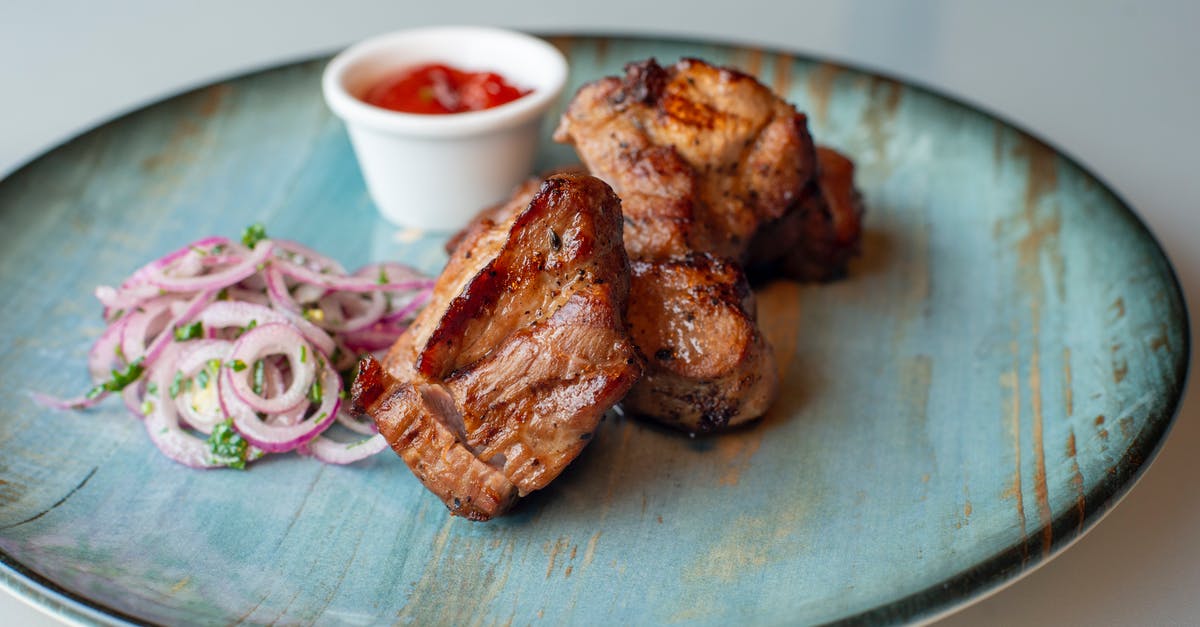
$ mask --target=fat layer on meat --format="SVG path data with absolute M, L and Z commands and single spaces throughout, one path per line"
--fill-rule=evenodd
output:
M 382 434 L 423 483 L 456 514 L 482 521 L 504 512 L 516 498 L 546 486 L 582 451 L 605 411 L 622 398 L 640 375 L 641 363 L 626 330 L 623 316 L 629 292 L 629 262 L 622 243 L 620 201 L 606 184 L 591 176 L 555 175 L 493 219 L 481 218 L 459 237 L 448 264 L 434 286 L 431 302 L 389 351 L 382 365 L 368 361 L 361 369 L 354 388 L 355 406 L 372 415 Z

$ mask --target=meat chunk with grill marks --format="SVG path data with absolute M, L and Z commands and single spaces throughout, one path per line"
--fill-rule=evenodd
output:
M 626 248 L 634 260 L 633 294 L 628 315 L 634 339 L 648 360 L 646 374 L 623 403 L 631 411 L 692 432 L 719 430 L 764 414 L 774 397 L 778 383 L 771 349 L 756 326 L 753 296 L 746 287 L 742 267 L 748 263 L 760 275 L 819 280 L 839 277 L 858 248 L 862 204 L 853 186 L 853 163 L 835 152 L 814 146 L 804 115 L 749 75 L 688 58 L 665 68 L 652 59 L 627 65 L 624 77 L 606 77 L 583 86 L 568 106 L 555 133 L 555 140 L 572 144 L 591 173 L 608 181 L 623 199 Z
M 800 280 L 825 281 L 843 277 L 849 260 L 859 252 L 861 233 L 861 218 L 864 211 L 861 195 L 854 185 L 854 163 L 836 150 L 823 146 L 817 146 L 818 178 L 809 185 L 797 207 L 778 219 L 763 225 L 753 239 L 746 258 L 747 265 L 752 273 L 769 276 L 779 274 Z
M 657 259 L 635 259 L 632 263 L 628 309 L 625 316 L 632 339 L 646 360 L 644 376 L 635 384 L 622 403 L 626 410 L 691 433 L 704 433 L 732 427 L 763 415 L 777 393 L 777 375 L 772 351 L 756 325 L 754 296 L 738 263 L 705 253 L 689 253 Z M 456 256 L 490 225 L 511 220 L 514 212 L 528 203 L 535 185 L 529 182 L 517 189 L 511 199 L 485 211 L 447 243 L 447 251 Z
M 634 260 L 628 316 L 631 336 L 648 361 L 645 374 L 622 403 L 627 410 L 694 434 L 734 427 L 764 414 L 777 393 L 778 378 L 772 351 L 757 327 L 754 296 L 739 265 L 701 252 L 684 256 L 654 261 Z
M 605 77 L 581 88 L 564 113 L 554 139 L 573 145 L 591 173 L 609 182 L 622 198 L 626 218 L 625 239 L 631 258 L 660 258 L 700 251 L 767 268 L 773 273 L 803 279 L 839 277 L 858 246 L 861 204 L 851 207 L 830 202 L 817 175 L 821 167 L 835 170 L 845 164 L 820 157 L 807 128 L 807 117 L 748 74 L 687 58 L 665 68 L 652 59 L 627 65 L 625 77 Z M 758 249 L 769 238 L 773 257 Z
M 629 262 L 622 243 L 620 201 L 605 183 L 590 176 L 562 175 L 549 178 L 533 193 L 492 220 L 479 220 L 462 235 L 435 287 L 431 301 L 380 364 L 367 360 L 354 385 L 354 405 L 372 416 L 385 438 L 419 478 L 455 514 L 482 521 L 503 513 L 518 498 L 547 485 L 582 451 L 605 411 L 622 398 L 641 374 L 641 362 L 627 333 L 624 316 L 629 289 Z

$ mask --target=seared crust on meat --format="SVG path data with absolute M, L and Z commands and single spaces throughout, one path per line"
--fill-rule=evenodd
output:
M 631 337 L 646 361 L 643 377 L 634 385 L 622 403 L 627 410 L 688 432 L 701 433 L 732 427 L 762 415 L 773 401 L 777 391 L 777 375 L 772 352 L 755 323 L 755 298 L 739 265 L 706 253 L 690 253 L 661 259 L 633 260 L 628 308 L 625 316 Z M 530 185 L 521 186 L 510 200 L 483 212 L 452 240 L 447 250 L 454 255 L 488 225 L 512 220 L 515 209 L 529 203 Z
M 756 326 L 754 296 L 738 264 L 703 253 L 696 253 L 660 261 L 634 261 L 628 317 L 631 336 L 648 361 L 645 375 L 630 392 L 623 404 L 626 409 L 694 434 L 732 427 L 763 415 L 777 394 L 777 375 L 772 351 Z
M 625 399 L 624 406 L 633 412 L 693 433 L 724 429 L 761 416 L 776 397 L 778 382 L 772 351 L 756 326 L 754 300 L 739 264 L 746 259 L 748 247 L 762 225 L 780 220 L 792 212 L 816 174 L 816 156 L 805 117 L 748 74 L 686 58 L 664 69 L 654 59 L 627 65 L 625 77 L 608 77 L 581 87 L 562 118 L 554 138 L 573 145 L 591 172 L 610 182 L 623 199 L 626 248 L 634 260 L 633 289 L 628 315 L 632 336 L 647 360 L 646 374 Z
M 843 276 L 848 262 L 858 251 L 862 206 L 853 187 L 853 163 L 833 151 L 814 147 L 805 116 L 749 75 L 688 58 L 665 68 L 652 59 L 626 66 L 626 76 L 602 78 L 581 88 L 564 113 L 554 139 L 573 145 L 591 172 L 609 182 L 622 198 L 626 217 L 625 237 L 631 258 L 659 258 L 702 250 L 755 267 L 756 273 L 806 280 L 823 280 Z
M 752 237 L 762 224 L 779 218 L 791 209 L 816 171 L 816 157 L 805 117 L 748 74 L 687 58 L 665 69 L 652 59 L 627 66 L 624 78 L 608 77 L 582 87 L 562 117 L 554 139 L 573 145 L 591 172 L 609 182 L 622 198 L 626 219 L 625 243 L 632 258 L 655 258 L 701 251 L 741 260 Z
M 419 480 L 437 494 L 454 514 L 474 520 L 487 520 L 507 510 L 517 498 L 517 489 L 500 471 L 479 459 L 461 440 L 461 435 L 454 425 L 462 422 L 452 402 L 446 402 L 443 391 L 431 386 L 396 379 L 384 371 L 378 361 L 369 356 L 362 361 L 352 388 L 353 407 L 358 413 L 369 412 L 393 449 L 406 463 Z
M 818 178 L 807 187 L 797 208 L 778 219 L 764 225 L 754 237 L 747 256 L 747 264 L 751 273 L 770 276 L 776 274 L 802 280 L 824 281 L 842 278 L 850 259 L 858 254 L 860 248 L 861 220 L 864 209 L 860 194 L 854 185 L 854 163 L 830 147 L 818 146 Z
M 542 182 L 535 193 L 482 217 L 463 233 L 433 291 L 431 302 L 389 351 L 381 369 L 366 361 L 354 387 L 354 403 L 372 415 L 382 434 L 423 483 L 443 500 L 452 513 L 482 521 L 504 512 L 517 497 L 546 486 L 581 452 L 605 411 L 622 398 L 640 375 L 641 363 L 625 329 L 623 316 L 629 292 L 629 262 L 622 245 L 620 201 L 606 184 L 591 176 L 557 175 Z

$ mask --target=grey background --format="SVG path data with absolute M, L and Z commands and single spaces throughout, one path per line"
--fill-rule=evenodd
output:
M 864 66 L 948 92 L 1022 125 L 1082 161 L 1134 205 L 1164 244 L 1184 283 L 1196 328 L 1200 288 L 1200 176 L 1196 171 L 1200 125 L 1195 114 L 1200 98 L 1200 2 L 1095 0 L 961 2 L 867 0 L 768 2 L 764 0 L 657 2 L 618 0 L 578 4 L 465 0 L 446 2 L 271 0 L 140 0 L 17 2 L 0 3 L 0 105 L 4 133 L 0 148 L 0 176 L 90 126 L 168 94 L 249 69 L 328 52 L 373 33 L 418 25 L 468 23 L 553 31 L 690 36 L 771 46 Z M 994 596 L 949 618 L 945 624 L 1193 624 L 1200 620 L 1200 492 L 1194 483 L 1200 472 L 1200 402 L 1189 398 L 1160 457 L 1129 497 L 1087 536 L 1053 562 Z M 61 625 L 0 591 L 0 625 Z

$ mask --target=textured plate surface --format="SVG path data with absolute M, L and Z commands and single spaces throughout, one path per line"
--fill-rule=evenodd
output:
M 433 274 L 444 261 L 439 237 L 397 232 L 375 217 L 341 125 L 320 101 L 320 61 L 287 66 L 199 89 L 113 121 L 57 148 L 0 183 L 0 381 L 0 580 L 61 614 L 88 622 L 365 624 L 418 621 L 469 624 L 551 622 L 887 622 L 926 616 L 988 590 L 1045 559 L 1095 521 L 1132 483 L 1161 444 L 1179 401 L 1189 351 L 1182 295 L 1162 251 L 1128 207 L 1075 163 L 999 120 L 921 89 L 846 68 L 761 51 L 703 44 L 613 39 L 555 39 L 571 59 L 573 88 L 640 58 L 695 56 L 753 71 L 808 113 L 815 137 L 854 156 L 869 209 L 864 253 L 842 283 L 804 286 L 779 281 L 760 292 L 760 316 L 784 371 L 783 395 L 760 425 L 723 437 L 691 439 L 613 415 L 565 475 L 507 518 L 483 525 L 453 518 L 390 453 L 352 467 L 327 467 L 303 457 L 265 462 L 248 471 L 192 471 L 162 458 L 117 400 L 85 413 L 56 413 L 36 406 L 26 390 L 71 394 L 86 387 L 85 354 L 102 327 L 92 287 L 114 283 L 145 261 L 205 234 L 235 235 L 249 222 L 264 221 L 272 234 L 310 244 L 351 266 L 396 257 Z M 542 166 L 575 161 L 571 149 L 550 144 L 548 119 Z

